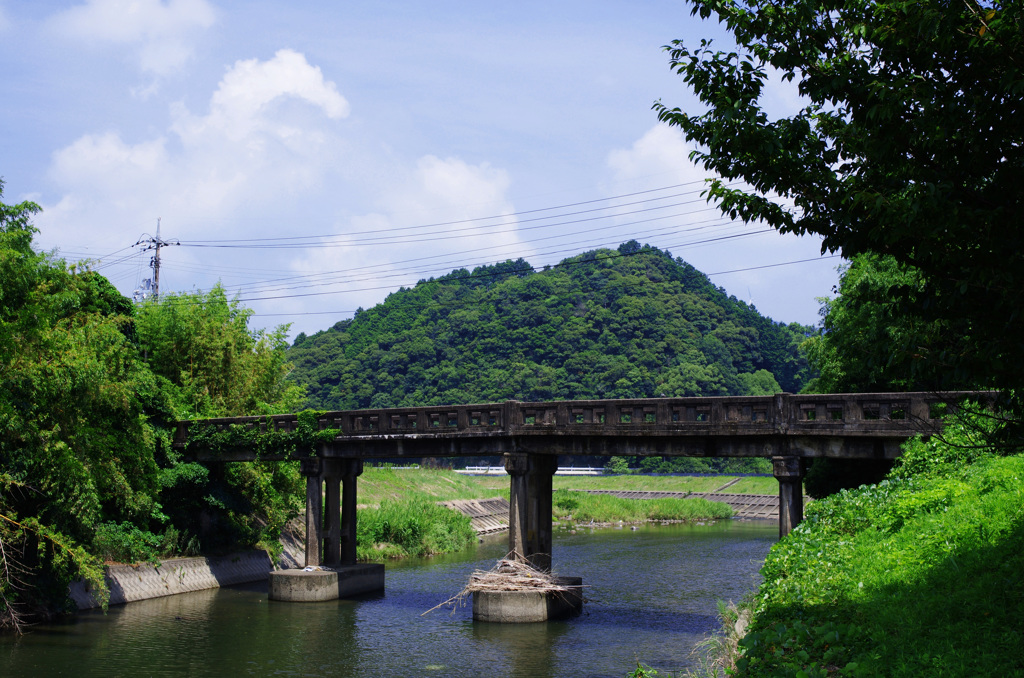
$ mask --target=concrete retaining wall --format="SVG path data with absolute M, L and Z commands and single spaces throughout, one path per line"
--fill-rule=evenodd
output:
M 111 565 L 106 568 L 105 578 L 110 591 L 109 604 L 113 605 L 159 597 L 255 581 L 266 580 L 274 565 L 267 551 L 252 551 L 214 558 L 203 557 L 166 560 L 156 566 L 146 563 L 135 565 Z M 79 609 L 91 609 L 99 606 L 84 582 L 77 582 L 71 586 L 70 595 Z
M 489 534 L 507 530 L 509 525 L 509 501 L 503 498 L 489 498 L 487 499 L 457 500 L 438 502 L 439 505 L 458 511 L 471 518 L 471 525 L 478 535 Z

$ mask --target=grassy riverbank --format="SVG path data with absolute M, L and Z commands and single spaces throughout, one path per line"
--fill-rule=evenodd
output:
M 739 644 L 736 676 L 947 676 L 1024 675 L 1024 577 L 1024 456 L 1000 457 L 979 448 L 971 427 L 955 425 L 946 430 L 946 441 L 912 442 L 906 446 L 903 459 L 884 483 L 841 493 L 809 505 L 805 521 L 790 535 L 773 547 L 762 570 L 764 580 L 754 600 L 754 620 Z
M 477 539 L 469 517 L 458 512 L 438 505 L 431 499 L 419 497 L 415 498 L 384 500 L 379 507 L 360 509 L 357 521 L 357 559 L 364 561 L 377 561 L 412 556 L 422 556 L 459 551 L 467 547 Z
M 436 505 L 438 501 L 480 498 L 495 496 L 494 492 L 473 483 L 463 476 L 447 470 L 374 468 L 368 467 L 360 477 L 358 490 L 359 506 L 357 525 L 357 556 L 359 560 L 372 561 L 459 551 L 473 543 L 477 537 L 467 515 Z
M 375 560 L 458 551 L 472 543 L 475 538 L 469 518 L 457 512 L 435 505 L 439 501 L 509 496 L 508 476 L 466 476 L 447 470 L 419 469 L 398 470 L 383 467 L 366 469 L 359 480 L 359 503 L 357 554 L 360 560 Z M 578 523 L 632 523 L 650 521 L 669 521 L 722 519 L 732 516 L 732 510 L 725 504 L 698 499 L 633 500 L 558 489 L 553 496 L 553 511 L 555 520 Z M 568 480 L 587 489 L 657 489 L 665 491 L 706 491 L 727 483 L 732 478 L 657 477 L 625 476 L 597 477 L 556 477 L 555 481 Z M 657 481 L 644 485 L 643 480 Z
M 508 498 L 509 480 L 508 475 L 461 475 L 450 470 L 434 469 L 395 469 L 388 467 L 367 467 L 359 479 L 359 506 L 375 507 L 388 500 L 402 500 L 416 498 L 444 501 L 460 499 L 476 499 L 501 496 Z M 605 490 L 683 492 L 699 493 L 711 492 L 734 481 L 738 481 L 721 491 L 727 493 L 750 494 L 777 494 L 778 484 L 774 477 L 609 475 L 605 476 L 554 476 L 553 483 L 554 490 Z
M 377 506 L 388 500 L 403 500 L 413 498 L 425 498 L 434 501 L 446 501 L 460 499 L 474 499 L 499 496 L 508 495 L 509 483 L 506 475 L 503 479 L 503 484 L 498 488 L 492 488 L 486 484 L 479 483 L 476 476 L 461 475 L 445 469 L 406 469 L 396 470 L 389 467 L 367 467 L 358 479 L 358 501 L 361 506 Z
M 505 473 L 482 476 L 457 474 L 451 471 L 422 469 L 396 471 L 385 468 L 367 468 L 360 480 L 359 490 L 361 503 L 374 503 L 377 493 L 391 493 L 407 488 L 438 496 L 440 500 L 479 498 L 485 496 L 507 496 L 510 481 Z M 699 493 L 714 491 L 734 480 L 739 481 L 722 491 L 729 493 L 756 494 L 778 494 L 778 484 L 774 477 L 748 476 L 658 476 L 634 474 L 629 475 L 567 476 L 556 475 L 553 479 L 553 489 L 692 492 Z
M 635 523 L 651 521 L 692 521 L 730 518 L 734 513 L 727 504 L 709 501 L 701 498 L 689 499 L 668 498 L 643 500 L 621 498 L 609 495 L 596 495 L 566 490 L 555 490 L 553 497 L 553 513 L 556 520 L 575 523 Z

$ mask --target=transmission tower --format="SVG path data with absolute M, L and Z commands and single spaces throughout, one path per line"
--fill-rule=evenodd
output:
M 160 225 L 161 219 L 158 217 L 157 222 L 156 237 L 147 234 L 143 234 L 134 246 L 138 246 L 143 245 L 142 252 L 153 250 L 155 255 L 151 258 L 150 265 L 154 272 L 152 282 L 153 298 L 158 300 L 159 294 L 160 250 L 164 246 L 180 245 L 180 242 L 176 239 L 165 240 L 160 237 Z M 148 288 L 151 281 L 147 280 L 142 282 L 144 283 L 144 287 Z M 142 294 L 144 299 L 146 294 Z

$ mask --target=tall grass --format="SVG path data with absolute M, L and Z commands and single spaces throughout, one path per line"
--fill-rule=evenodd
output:
M 470 518 L 456 511 L 439 506 L 431 499 L 420 497 L 400 500 L 385 500 L 377 508 L 365 508 L 359 511 L 357 523 L 357 556 L 359 560 L 376 560 L 412 556 L 423 556 L 461 550 L 474 542 L 476 535 L 471 526 Z
M 622 521 L 626 523 L 635 522 L 673 520 L 696 520 L 728 518 L 733 515 L 732 509 L 726 504 L 699 499 L 680 499 L 668 498 L 648 500 L 625 499 L 609 495 L 597 495 L 561 489 L 553 493 L 553 514 L 556 519 L 565 520 L 571 515 L 572 521 L 605 523 Z

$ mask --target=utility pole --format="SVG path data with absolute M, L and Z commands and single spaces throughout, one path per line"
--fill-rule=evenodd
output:
M 153 282 L 153 298 L 158 300 L 159 294 L 160 248 L 172 245 L 181 245 L 177 239 L 165 240 L 161 238 L 160 233 L 161 218 L 157 218 L 157 222 L 156 237 L 147 234 L 143 234 L 134 246 L 144 245 L 142 251 L 154 250 L 154 255 L 149 264 L 154 271 Z

